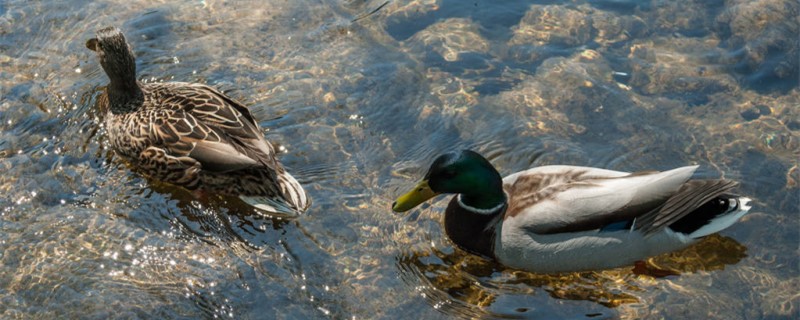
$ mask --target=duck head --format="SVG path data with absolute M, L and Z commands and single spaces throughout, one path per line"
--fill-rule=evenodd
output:
M 496 169 L 483 157 L 478 153 L 468 150 L 462 150 L 441 155 L 435 159 L 423 179 L 410 191 L 397 199 L 393 204 L 392 209 L 396 212 L 408 211 L 421 203 L 442 193 L 461 194 L 461 202 L 470 207 L 480 209 L 494 208 L 506 201 L 502 186 L 502 179 Z
M 117 28 L 112 26 L 101 29 L 96 32 L 96 38 L 89 39 L 86 43 L 86 47 L 91 50 L 95 51 L 106 74 L 109 78 L 112 86 L 129 86 L 136 85 L 136 68 L 135 57 L 131 48 L 127 42 L 122 32 Z

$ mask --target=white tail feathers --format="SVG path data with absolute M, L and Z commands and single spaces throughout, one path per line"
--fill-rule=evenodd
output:
M 290 206 L 280 198 L 272 198 L 264 196 L 240 196 L 239 198 L 249 205 L 261 210 L 263 210 L 276 215 L 290 217 L 295 217 L 299 215 L 300 211 Z
M 284 198 L 300 211 L 305 211 L 309 204 L 307 196 L 304 189 L 294 177 L 287 172 L 283 172 L 285 173 L 278 175 L 278 183 L 284 196 Z
M 254 207 L 277 215 L 289 217 L 296 217 L 305 211 L 309 205 L 308 197 L 300 184 L 289 174 L 285 172 L 282 174 L 278 175 L 278 185 L 283 196 L 274 197 L 262 196 L 240 196 L 239 198 L 248 204 Z

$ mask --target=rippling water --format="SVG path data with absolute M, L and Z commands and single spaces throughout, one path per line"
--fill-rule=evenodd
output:
M 444 0 L 386 1 L 138 1 L 0 1 L 0 318 L 452 318 L 465 317 L 540 318 L 797 319 L 800 306 L 800 171 L 799 6 L 793 0 L 665 1 L 466 1 Z M 629 171 L 701 164 L 700 176 L 740 179 L 740 192 L 755 199 L 755 209 L 737 225 L 686 250 L 648 260 L 646 268 L 667 270 L 666 274 L 639 275 L 626 268 L 597 272 L 545 276 L 508 269 L 460 251 L 445 238 L 440 220 L 446 199 L 442 198 L 405 216 L 390 213 L 390 202 L 424 173 L 431 160 L 443 151 L 469 147 L 484 153 L 505 174 L 544 164 L 577 164 Z M 97 29 L 111 24 L 123 28 L 135 50 L 142 81 L 188 81 L 212 84 L 250 107 L 269 139 L 284 149 L 281 159 L 314 199 L 310 211 L 294 221 L 273 220 L 221 200 L 199 202 L 181 190 L 147 181 L 134 174 L 107 149 L 95 98 L 107 80 L 93 54 L 82 45 Z

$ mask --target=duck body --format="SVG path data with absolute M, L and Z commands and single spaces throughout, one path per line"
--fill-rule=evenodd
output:
M 394 211 L 402 211 L 426 196 L 452 192 L 441 190 L 459 189 L 445 211 L 444 222 L 446 234 L 460 248 L 495 260 L 509 267 L 540 273 L 570 272 L 606 269 L 630 265 L 639 260 L 685 248 L 700 239 L 730 226 L 749 210 L 749 199 L 727 194 L 737 184 L 729 180 L 690 180 L 697 166 L 684 167 L 662 172 L 653 171 L 632 173 L 577 166 L 543 166 L 512 174 L 502 179 L 485 159 L 469 150 L 443 156 L 448 159 L 432 166 L 422 183 L 395 203 Z M 500 202 L 482 200 L 469 193 L 493 193 L 485 190 L 492 185 L 499 186 Z M 459 169 L 478 172 L 489 169 L 494 172 L 475 174 L 455 184 L 440 181 L 458 179 Z M 421 197 L 414 197 L 421 187 L 425 194 Z M 489 179 L 501 181 L 486 183 Z M 430 186 L 431 192 L 423 190 Z
M 98 99 L 101 110 L 105 110 L 105 125 L 110 146 L 137 171 L 154 179 L 193 190 L 239 197 L 252 206 L 272 213 L 294 215 L 301 213 L 308 207 L 309 201 L 302 187 L 278 162 L 273 146 L 264 138 L 255 119 L 246 107 L 213 88 L 201 84 L 177 82 L 143 84 L 136 80 L 133 54 L 122 33 L 113 27 L 97 31 L 97 38 L 89 40 L 86 46 L 97 52 L 104 70 L 111 81 Z

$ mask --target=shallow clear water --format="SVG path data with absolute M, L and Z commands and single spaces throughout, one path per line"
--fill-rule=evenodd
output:
M 800 313 L 800 168 L 800 118 L 798 2 L 790 0 L 726 1 L 511 1 L 305 1 L 231 2 L 209 1 L 62 1 L 36 2 L 0 0 L 0 317 L 5 318 L 432 318 L 480 317 L 597 319 L 614 318 L 722 319 L 797 318 Z M 655 277 L 633 274 L 631 268 L 547 277 L 505 268 L 456 249 L 444 236 L 440 219 L 447 200 L 443 197 L 405 215 L 392 214 L 390 202 L 422 175 L 433 158 L 444 151 L 469 147 L 486 154 L 503 174 L 545 164 L 576 164 L 630 171 L 700 164 L 699 176 L 740 179 L 739 192 L 755 199 L 754 210 L 735 226 L 684 251 L 651 259 L 647 265 L 672 271 Z M 294 221 L 272 220 L 220 201 L 201 203 L 182 191 L 149 182 L 128 170 L 106 147 L 95 100 L 106 79 L 93 53 L 83 47 L 97 28 L 119 25 L 134 47 L 142 81 L 186 81 L 212 84 L 250 107 L 270 140 L 286 149 L 280 158 L 313 198 L 311 210 Z

